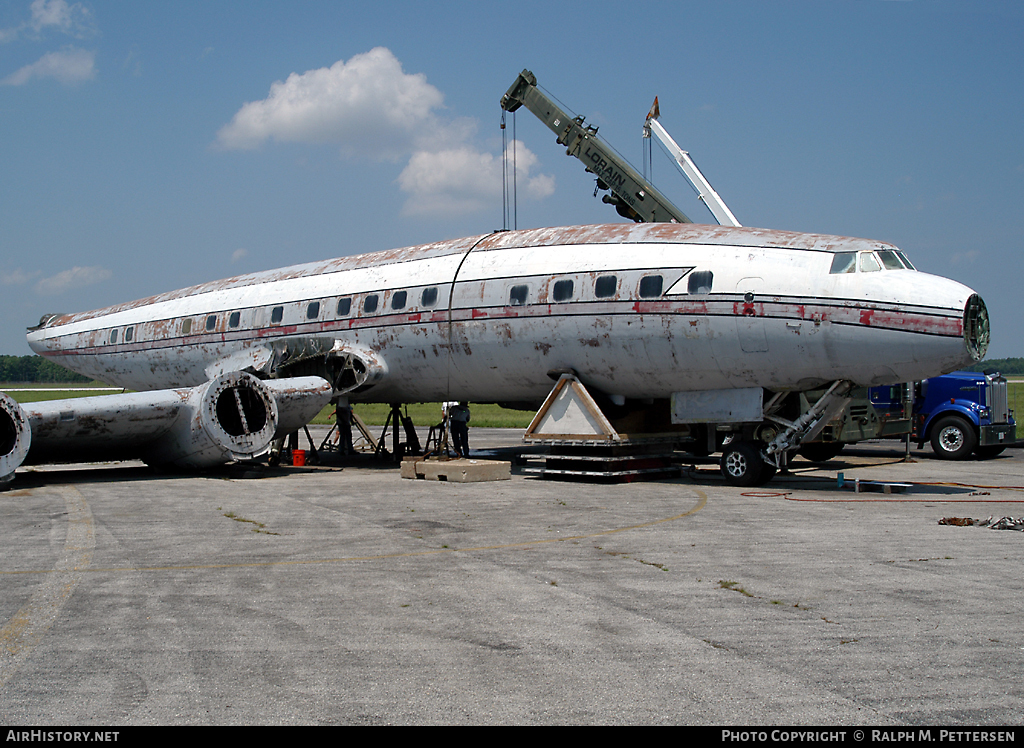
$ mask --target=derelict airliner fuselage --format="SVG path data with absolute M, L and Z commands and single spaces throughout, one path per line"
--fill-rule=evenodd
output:
M 316 374 L 330 382 L 333 398 L 390 403 L 463 399 L 479 402 L 538 403 L 551 390 L 551 371 L 572 370 L 590 388 L 618 402 L 663 400 L 685 392 L 764 391 L 769 394 L 817 389 L 836 382 L 867 386 L 924 379 L 982 359 L 987 346 L 989 325 L 984 303 L 972 290 L 954 281 L 916 271 L 897 248 L 878 241 L 747 228 L 662 223 L 567 227 L 504 232 L 245 275 L 90 312 L 47 316 L 27 336 L 34 351 L 78 372 L 137 391 L 201 387 L 219 377 L 244 374 L 253 382 Z M 232 395 L 245 422 L 246 399 Z

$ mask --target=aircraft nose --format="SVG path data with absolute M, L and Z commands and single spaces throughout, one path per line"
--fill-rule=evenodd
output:
M 979 295 L 975 293 L 970 296 L 965 304 L 963 320 L 963 333 L 964 341 L 967 352 L 975 362 L 980 361 L 984 358 L 988 348 L 990 337 L 990 319 L 985 303 Z

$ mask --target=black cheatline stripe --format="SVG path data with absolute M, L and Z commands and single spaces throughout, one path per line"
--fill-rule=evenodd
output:
M 113 346 L 107 345 L 56 351 L 61 355 L 107 355 L 115 353 L 167 350 L 223 342 L 271 340 L 299 335 L 348 331 L 372 331 L 412 325 L 442 325 L 448 323 L 449 319 L 385 322 L 386 318 L 410 315 L 386 315 L 372 318 L 342 318 L 338 321 L 348 320 L 351 324 L 344 330 L 326 329 L 334 320 L 277 327 L 242 329 L 230 335 L 218 333 L 208 336 L 193 336 L 194 340 L 186 344 L 181 337 Z M 556 319 L 593 316 L 596 312 L 586 306 L 614 304 L 628 308 L 620 311 L 602 310 L 600 314 L 607 317 L 646 315 L 719 318 L 740 317 L 755 319 L 790 320 L 813 323 L 814 319 L 782 314 L 762 314 L 750 316 L 726 311 L 705 312 L 661 310 L 638 312 L 632 309 L 638 300 L 612 302 L 581 301 L 517 306 L 465 307 L 452 309 L 452 322 L 483 322 L 496 320 L 535 319 L 541 318 Z M 859 322 L 828 319 L 830 324 L 852 327 L 863 327 L 937 337 L 960 337 L 960 334 L 910 330 L 898 325 L 875 324 L 865 325 Z M 871 309 L 818 303 L 812 305 L 828 309 L 838 309 L 854 314 L 865 311 L 876 311 L 915 314 L 904 310 Z M 948 315 L 928 315 L 947 320 L 960 319 L 960 314 L 948 310 Z M 516 309 L 516 314 L 492 314 L 486 310 Z M 565 313 L 554 313 L 548 310 L 549 305 L 567 309 Z M 269 332 L 286 328 L 290 331 L 272 336 Z M 763 305 L 782 306 L 780 302 L 754 302 Z M 721 299 L 713 303 L 723 304 L 738 303 Z M 667 303 L 663 301 L 642 301 L 641 303 Z M 475 318 L 472 312 L 486 312 Z M 689 301 L 680 303 L 697 304 L 705 302 Z M 354 324 L 361 320 L 367 320 L 367 324 Z

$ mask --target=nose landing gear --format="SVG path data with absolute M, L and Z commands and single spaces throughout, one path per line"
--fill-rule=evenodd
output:
M 734 441 L 724 447 L 720 465 L 721 471 L 727 482 L 733 485 L 743 487 L 758 486 L 768 482 L 776 473 L 778 467 L 763 456 L 760 443 L 749 441 Z
M 783 403 L 789 393 L 781 392 L 772 397 L 764 407 L 764 422 L 752 428 L 745 429 L 742 437 L 736 438 L 723 448 L 720 467 L 725 480 L 732 485 L 744 487 L 762 485 L 770 480 L 778 471 L 786 466 L 789 454 L 798 450 L 803 441 L 814 439 L 830 421 L 843 412 L 850 400 L 851 382 L 840 380 L 834 382 L 817 401 L 792 422 L 781 416 Z

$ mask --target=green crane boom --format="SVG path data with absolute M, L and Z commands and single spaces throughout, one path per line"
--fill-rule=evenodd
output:
M 606 203 L 613 205 L 622 216 L 638 222 L 664 222 L 693 223 L 688 217 L 674 205 L 609 146 L 597 136 L 597 128 L 585 125 L 583 116 L 572 117 L 537 88 L 535 76 L 528 70 L 524 70 L 502 98 L 501 105 L 503 110 L 513 112 L 523 105 L 549 127 L 557 136 L 557 142 L 567 148 L 567 155 L 576 157 L 584 163 L 588 172 L 595 174 L 599 189 L 610 191 L 601 199 Z

